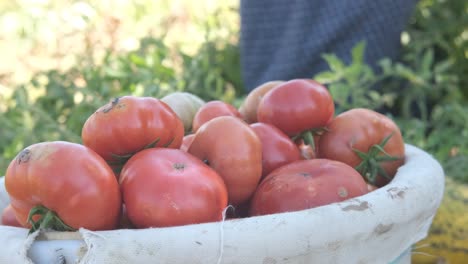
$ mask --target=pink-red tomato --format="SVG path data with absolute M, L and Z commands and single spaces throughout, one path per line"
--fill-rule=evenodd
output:
M 196 132 L 203 124 L 212 119 L 216 117 L 223 116 L 233 116 L 238 118 L 242 118 L 240 112 L 232 105 L 222 101 L 217 100 L 215 101 L 210 101 L 205 104 L 199 108 L 195 115 L 193 119 L 192 128 L 192 132 Z
M 299 149 L 296 145 L 287 135 L 277 128 L 269 124 L 257 122 L 249 125 L 260 139 L 262 146 L 262 178 L 278 167 L 300 159 L 301 155 Z
M 4 208 L 1 215 L 1 219 L 0 223 L 1 225 L 17 227 L 22 227 L 22 226 L 18 221 L 14 213 L 13 209 L 10 204 L 8 206 Z
M 89 148 L 79 144 L 61 141 L 43 142 L 31 145 L 22 151 L 12 160 L 7 169 L 5 177 L 5 187 L 11 199 L 11 205 L 20 224 L 25 227 L 32 227 L 28 219 L 28 215 L 33 208 L 41 208 L 35 214 L 34 221 L 45 221 L 49 215 L 56 222 L 49 222 L 51 228 L 67 228 L 61 225 L 57 227 L 58 219 L 72 229 L 84 228 L 92 230 L 109 230 L 117 227 L 121 211 L 121 195 L 118 183 L 111 169 L 104 159 Z
M 294 79 L 279 85 L 270 90 L 260 101 L 257 111 L 257 117 L 259 122 L 268 123 L 277 127 L 289 136 L 295 136 L 302 132 L 325 127 L 333 117 L 334 113 L 334 103 L 331 95 L 325 86 L 315 81 L 307 79 Z
M 184 134 L 184 127 L 182 122 L 175 112 L 165 103 L 158 99 L 150 97 L 124 96 L 125 97 L 116 98 L 107 104 L 101 107 L 87 119 L 82 128 L 82 136 L 83 144 L 92 149 L 105 159 L 108 163 L 114 166 L 118 171 L 131 156 L 142 149 L 153 147 L 157 147 L 180 148 Z
M 195 157 L 179 149 L 157 148 L 142 150 L 136 154 L 126 163 L 121 172 L 120 183 L 128 219 L 138 228 L 175 226 L 200 223 L 217 221 L 221 220 L 223 211 L 227 206 L 227 189 L 221 177 L 211 168 Z
M 258 122 L 257 117 L 257 109 L 260 101 L 266 93 L 272 89 L 280 84 L 284 83 L 284 81 L 278 81 L 271 81 L 264 83 L 250 91 L 246 97 L 243 101 L 241 107 L 240 105 L 239 111 L 241 114 L 243 119 L 249 124 Z
M 222 116 L 213 119 L 204 124 L 195 134 L 193 141 L 188 150 L 189 153 L 206 162 L 211 167 L 218 172 L 225 182 L 228 190 L 229 198 L 230 203 L 235 206 L 247 201 L 251 196 L 255 190 L 260 180 L 262 171 L 262 148 L 260 139 L 249 125 L 239 118 L 231 116 Z
M 341 161 L 357 169 L 370 183 L 380 187 L 388 183 L 394 176 L 397 170 L 404 162 L 405 148 L 403 139 L 399 127 L 388 117 L 369 109 L 355 108 L 342 113 L 335 117 L 328 125 L 328 129 L 320 137 L 318 151 L 319 157 Z M 389 139 L 384 146 L 377 146 L 382 144 L 387 137 Z
M 338 202 L 366 194 L 368 191 L 366 183 L 360 174 L 351 167 L 341 162 L 337 161 L 322 159 L 314 159 L 310 160 L 301 160 L 282 166 L 271 173 L 261 182 L 254 195 L 251 203 L 250 212 L 251 216 L 288 212 L 303 210 Z

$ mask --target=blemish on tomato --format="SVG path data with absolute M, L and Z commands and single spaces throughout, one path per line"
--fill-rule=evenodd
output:
M 103 113 L 107 113 L 113 109 L 117 107 L 117 108 L 121 108 L 125 105 L 119 104 L 120 100 L 120 97 L 115 97 L 117 98 L 112 99 L 110 103 L 104 108 L 102 110 Z
M 19 164 L 28 162 L 32 154 L 32 152 L 28 149 L 27 148 L 23 150 L 19 153 L 17 160 L 18 165 Z
M 183 163 L 175 163 L 174 162 L 173 167 L 175 170 L 179 170 L 183 171 L 186 167 L 187 166 Z
M 342 198 L 346 198 L 348 196 L 348 192 L 346 188 L 342 187 L 339 187 L 337 192 L 340 197 Z

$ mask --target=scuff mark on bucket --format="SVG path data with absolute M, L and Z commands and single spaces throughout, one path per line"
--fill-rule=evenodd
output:
M 364 201 L 360 202 L 359 200 L 355 200 L 359 202 L 359 204 L 352 204 L 345 206 L 341 208 L 344 211 L 363 211 L 369 209 L 370 207 L 369 203 L 366 201 Z

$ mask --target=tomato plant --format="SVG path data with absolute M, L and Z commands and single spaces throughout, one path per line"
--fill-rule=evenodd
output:
M 210 120 L 216 117 L 223 116 L 233 116 L 241 118 L 240 112 L 232 105 L 222 101 L 217 100 L 215 101 L 209 101 L 198 110 L 194 117 L 192 127 L 192 131 L 195 132 L 205 123 Z
M 121 211 L 121 195 L 118 183 L 109 165 L 97 154 L 89 148 L 79 144 L 59 141 L 36 143 L 24 149 L 10 162 L 5 177 L 5 186 L 11 200 L 11 205 L 20 224 L 25 227 L 31 227 L 31 232 L 44 227 L 62 231 L 83 228 L 94 230 L 103 230 L 112 229 L 117 226 Z
M 316 130 L 326 126 L 333 117 L 334 113 L 334 102 L 328 90 L 321 84 L 312 80 L 306 79 L 295 79 L 286 82 L 275 87 L 267 93 L 260 101 L 257 111 L 257 117 L 259 122 L 272 124 L 290 136 L 297 136 L 302 133 L 310 133 L 311 130 Z M 307 144 L 312 144 L 311 136 L 304 138 Z
M 367 193 L 367 184 L 359 173 L 353 168 L 342 162 L 324 159 L 314 159 L 310 160 L 299 160 L 283 166 L 273 171 L 261 182 L 256 191 L 251 202 L 250 213 L 251 216 L 295 211 L 307 209 L 342 201 L 355 197 L 363 195 Z
M 128 218 L 137 228 L 174 226 L 216 221 L 221 220 L 223 211 L 227 205 L 227 189 L 221 177 L 211 168 L 195 157 L 179 149 L 157 148 L 151 148 L 137 153 L 126 163 L 121 172 L 120 183 L 124 202 Z
M 261 141 L 250 126 L 239 118 L 231 116 L 222 116 L 213 119 L 205 123 L 196 133 L 188 152 L 193 155 L 204 161 L 217 172 L 223 179 L 227 186 L 229 197 L 229 202 L 233 205 L 238 205 L 248 200 L 255 190 L 260 180 L 262 172 L 262 150 Z
M 259 138 L 262 146 L 262 177 L 264 177 L 273 170 L 281 166 L 299 159 L 302 157 L 298 147 L 296 145 L 287 135 L 277 128 L 269 124 L 257 122 L 249 125 L 251 127 Z
M 259 103 L 263 96 L 272 89 L 280 84 L 284 83 L 284 81 L 278 81 L 271 81 L 264 83 L 250 91 L 246 97 L 242 102 L 241 107 L 240 105 L 239 111 L 241 114 L 243 119 L 249 124 L 258 122 L 257 117 L 257 111 Z
M 124 96 L 125 97 L 116 98 L 107 104 L 101 107 L 87 119 L 82 128 L 82 136 L 83 144 L 91 148 L 101 156 L 118 171 L 125 162 L 133 155 L 137 152 L 143 149 L 153 147 L 158 147 L 179 148 L 181 144 L 184 133 L 184 127 L 182 122 L 175 112 L 165 103 L 156 98 L 148 97 Z
M 404 163 L 404 157 L 405 151 L 404 142 L 399 127 L 388 117 L 369 109 L 355 108 L 337 115 L 328 125 L 327 130 L 320 136 L 318 152 L 320 158 L 326 158 L 341 161 L 357 169 L 368 182 L 379 187 L 383 186 L 391 180 L 400 166 Z

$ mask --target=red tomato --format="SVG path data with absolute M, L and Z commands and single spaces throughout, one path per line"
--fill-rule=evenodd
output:
M 192 127 L 192 131 L 195 133 L 203 124 L 212 119 L 216 117 L 223 116 L 233 116 L 238 118 L 242 118 L 240 112 L 233 106 L 229 104 L 222 101 L 209 101 L 204 105 L 199 108 L 194 117 Z
M 269 124 L 257 122 L 249 125 L 251 127 L 259 138 L 262 146 L 262 178 L 278 167 L 300 159 L 301 155 L 299 149 L 291 139 L 279 129 Z
M 357 108 L 342 113 L 329 123 L 328 130 L 324 132 L 319 141 L 319 157 L 341 161 L 357 169 L 367 180 L 370 183 L 380 187 L 388 183 L 394 176 L 397 170 L 404 162 L 404 142 L 399 128 L 391 119 L 377 112 L 367 109 Z
M 42 221 L 43 227 L 48 227 L 59 230 L 65 230 L 83 228 L 94 230 L 107 230 L 116 228 L 119 220 L 121 209 L 121 195 L 118 183 L 111 169 L 101 157 L 89 148 L 78 144 L 60 141 L 44 142 L 32 145 L 23 150 L 12 160 L 7 169 L 5 177 L 5 185 L 11 199 L 11 205 L 20 224 L 25 227 L 32 227 L 27 215 L 34 209 L 34 221 Z M 52 217 L 52 221 L 46 222 L 48 217 Z M 33 225 L 32 231 L 40 227 Z
M 257 112 L 257 117 L 259 122 L 272 124 L 290 136 L 295 136 L 305 131 L 308 131 L 326 126 L 333 117 L 334 113 L 334 103 L 331 95 L 326 88 L 326 87 L 312 80 L 302 79 L 293 79 L 277 86 L 271 90 L 261 99 Z
M 367 184 L 359 173 L 351 167 L 341 162 L 323 159 L 314 159 L 310 160 L 300 160 L 283 166 L 270 173 L 261 183 L 257 189 L 252 200 L 250 211 L 250 216 L 262 215 L 303 210 L 346 200 L 355 197 L 363 195 L 367 193 Z
M 241 114 L 243 119 L 249 124 L 258 122 L 257 117 L 257 111 L 259 103 L 263 96 L 272 89 L 280 84 L 284 83 L 284 81 L 269 81 L 253 89 L 249 93 L 243 101 L 241 107 L 240 105 L 239 111 Z
M 14 213 L 13 209 L 10 204 L 8 206 L 4 208 L 1 215 L 1 219 L 0 223 L 1 225 L 17 227 L 22 227 L 22 226 L 18 221 Z
M 151 147 L 157 147 L 180 148 L 184 134 L 184 127 L 182 122 L 174 111 L 165 103 L 155 98 L 147 97 L 124 96 L 119 98 L 114 99 L 109 103 L 101 107 L 87 119 L 82 130 L 82 136 L 83 144 L 91 148 L 105 159 L 109 164 L 114 165 L 119 169 L 135 153 L 143 149 Z
M 211 167 L 218 172 L 225 182 L 229 193 L 229 202 L 233 205 L 238 205 L 248 200 L 255 190 L 260 180 L 262 171 L 262 148 L 260 140 L 251 127 L 241 119 L 230 116 L 222 116 L 213 119 L 204 124 L 196 133 L 188 152 L 193 155 L 206 162 Z
M 179 149 L 153 148 L 144 150 L 136 154 L 126 163 L 121 172 L 120 183 L 128 218 L 138 228 L 174 226 L 217 221 L 221 220 L 223 211 L 227 205 L 227 190 L 222 178 L 211 168 L 195 157 Z
M 191 144 L 194 138 L 195 134 L 188 134 L 183 137 L 182 145 L 181 145 L 180 149 L 186 152 L 187 152 L 187 151 Z

